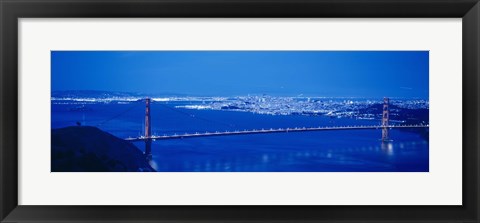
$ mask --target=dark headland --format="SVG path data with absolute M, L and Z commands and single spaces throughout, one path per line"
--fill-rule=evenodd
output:
M 155 171 L 148 163 L 143 153 L 135 146 L 131 143 L 116 137 L 95 127 L 85 126 L 75 126 L 52 130 L 51 172 L 153 172 Z

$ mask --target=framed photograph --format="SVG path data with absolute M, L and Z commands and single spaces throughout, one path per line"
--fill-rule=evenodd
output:
M 103 222 L 173 222 L 196 221 L 221 222 L 338 221 L 361 222 L 479 222 L 479 199 L 478 107 L 479 85 L 479 6 L 477 1 L 322 1 L 183 1 L 103 1 L 75 0 L 53 1 L 7 1 L 1 1 L 1 151 L 0 218 L 2 222 Z

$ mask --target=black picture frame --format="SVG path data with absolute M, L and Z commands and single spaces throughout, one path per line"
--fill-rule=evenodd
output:
M 131 0 L 112 1 L 108 0 L 0 0 L 1 71 L 0 78 L 1 87 L 0 94 L 1 101 L 0 128 L 0 222 L 171 222 L 305 222 L 479 222 L 480 187 L 479 182 L 479 100 L 479 58 L 480 6 L 477 0 L 287 0 L 145 0 L 141 1 Z M 463 64 L 462 84 L 463 134 L 463 206 L 457 206 L 264 206 L 28 206 L 18 205 L 18 157 L 17 153 L 18 139 L 18 67 L 18 18 L 46 18 L 72 18 L 77 17 L 98 18 L 147 17 L 210 17 L 215 18 L 238 17 L 253 17 L 266 18 L 289 17 L 410 18 L 462 18 Z

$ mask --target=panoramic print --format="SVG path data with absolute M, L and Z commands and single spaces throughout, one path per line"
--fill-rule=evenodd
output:
M 429 51 L 51 51 L 51 172 L 429 172 Z

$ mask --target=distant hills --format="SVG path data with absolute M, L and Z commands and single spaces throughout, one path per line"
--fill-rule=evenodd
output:
M 136 92 L 132 92 L 110 91 L 88 90 L 64 90 L 62 91 L 51 91 L 51 98 L 94 98 L 98 99 L 113 98 L 133 98 L 156 97 L 167 97 L 171 96 L 180 97 L 189 96 L 186 94 L 172 93 L 164 92 L 166 93 L 148 94 Z
M 423 124 L 429 123 L 429 109 L 420 108 L 416 109 L 403 108 L 398 106 L 394 104 L 389 105 L 390 116 L 390 120 L 405 120 L 404 124 L 410 125 Z M 360 109 L 359 112 L 361 114 L 375 114 L 378 116 L 377 119 L 382 119 L 383 104 L 379 103 L 378 104 L 374 104 L 366 108 Z
M 124 92 L 108 91 L 86 90 L 68 90 L 66 91 L 52 91 L 51 96 L 51 97 L 58 98 L 105 98 L 120 97 L 124 98 L 125 97 L 144 97 L 147 95 L 140 93 Z

